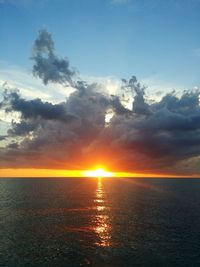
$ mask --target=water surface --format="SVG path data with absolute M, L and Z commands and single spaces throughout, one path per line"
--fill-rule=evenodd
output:
M 25 266 L 35 267 L 52 266 L 59 267 L 92 266 L 96 267 L 107 266 L 115 267 L 144 266 L 200 266 L 200 179 L 121 179 L 107 178 L 103 179 L 90 178 L 80 179 L 76 178 L 62 179 L 0 179 L 0 265 L 7 267 L 21 267 Z

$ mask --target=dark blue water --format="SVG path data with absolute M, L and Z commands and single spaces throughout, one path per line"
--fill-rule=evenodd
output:
M 88 179 L 0 179 L 0 266 L 12 267 L 35 266 L 69 267 L 80 266 L 92 266 L 96 267 L 107 266 L 115 267 L 122 266 L 200 266 L 200 179 L 113 179 L 109 178 L 100 179 L 90 178 Z

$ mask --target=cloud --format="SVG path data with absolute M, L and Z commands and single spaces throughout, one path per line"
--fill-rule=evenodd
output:
M 4 140 L 8 137 L 6 135 L 0 135 L 0 141 Z
M 71 87 L 66 87 L 65 85 L 52 83 L 45 85 L 38 79 L 34 76 L 33 76 L 31 72 L 18 66 L 14 66 L 9 64 L 5 62 L 0 62 L 0 87 L 10 89 L 14 89 L 18 88 L 21 94 L 27 99 L 39 98 L 43 100 L 43 101 L 47 101 L 53 103 L 57 103 L 65 98 L 69 96 L 70 93 L 75 90 Z
M 55 54 L 54 43 L 52 39 L 51 34 L 46 30 L 44 29 L 39 31 L 39 35 L 34 44 L 32 60 L 34 61 L 33 70 L 33 74 L 37 77 L 41 78 L 44 84 L 48 84 L 49 82 L 60 83 L 66 83 L 71 84 L 72 82 L 72 77 L 75 73 L 74 71 L 70 69 L 69 65 L 69 61 L 65 58 L 65 59 L 58 58 Z
M 67 114 L 66 108 L 65 107 L 65 103 L 55 104 L 54 104 L 47 102 L 42 102 L 41 99 L 27 100 L 21 97 L 17 91 L 8 91 L 7 88 L 4 92 L 4 98 L 2 102 L 0 103 L 0 107 L 4 108 L 7 113 L 9 112 L 16 111 L 21 113 L 21 118 L 27 120 L 25 119 L 39 118 L 37 117 L 47 120 L 57 120 L 64 121 L 64 122 L 72 119 L 74 117 L 70 114 Z
M 45 76 L 48 83 L 71 83 L 74 89 L 65 100 L 55 103 L 38 98 L 27 99 L 16 90 L 5 88 L 3 98 L 0 103 L 0 109 L 11 116 L 17 111 L 20 120 L 12 122 L 6 134 L 1 134 L 0 140 L 8 140 L 5 146 L 0 148 L 0 167 L 19 167 L 84 169 L 100 163 L 104 164 L 115 170 L 142 172 L 178 174 L 186 174 L 190 175 L 199 172 L 198 166 L 200 151 L 200 119 L 199 90 L 186 90 L 179 94 L 174 91 L 166 94 L 162 93 L 159 98 L 152 102 L 146 93 L 146 88 L 133 76 L 128 80 L 122 79 L 120 89 L 110 94 L 106 86 L 95 83 L 87 83 L 71 74 L 69 70 L 69 62 L 64 72 L 60 71 L 59 65 L 52 69 L 52 60 L 41 72 L 37 73 L 44 83 Z M 45 57 L 43 53 L 47 53 L 47 59 L 52 52 L 55 57 L 54 43 L 50 34 L 46 30 L 40 33 L 33 46 L 37 56 Z M 105 122 L 106 114 L 112 111 L 112 117 L 109 122 Z M 127 101 L 132 102 L 129 108 L 125 105 Z M 187 168 L 182 167 L 187 161 Z

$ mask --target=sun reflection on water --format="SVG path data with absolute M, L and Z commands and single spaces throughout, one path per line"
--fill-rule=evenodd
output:
M 109 247 L 111 244 L 111 236 L 110 231 L 111 233 L 111 227 L 109 217 L 107 213 L 106 215 L 107 208 L 105 204 L 105 193 L 103 189 L 101 178 L 98 178 L 98 180 L 96 192 L 96 197 L 94 201 L 96 204 L 97 215 L 95 217 L 95 225 L 94 230 L 97 235 L 98 235 L 99 241 L 95 243 L 99 246 L 104 247 Z

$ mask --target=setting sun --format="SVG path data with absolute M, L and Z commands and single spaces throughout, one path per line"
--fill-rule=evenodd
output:
M 106 171 L 102 168 L 99 168 L 95 170 L 87 170 L 83 172 L 84 176 L 89 177 L 112 177 L 114 174 L 112 172 L 108 172 Z

